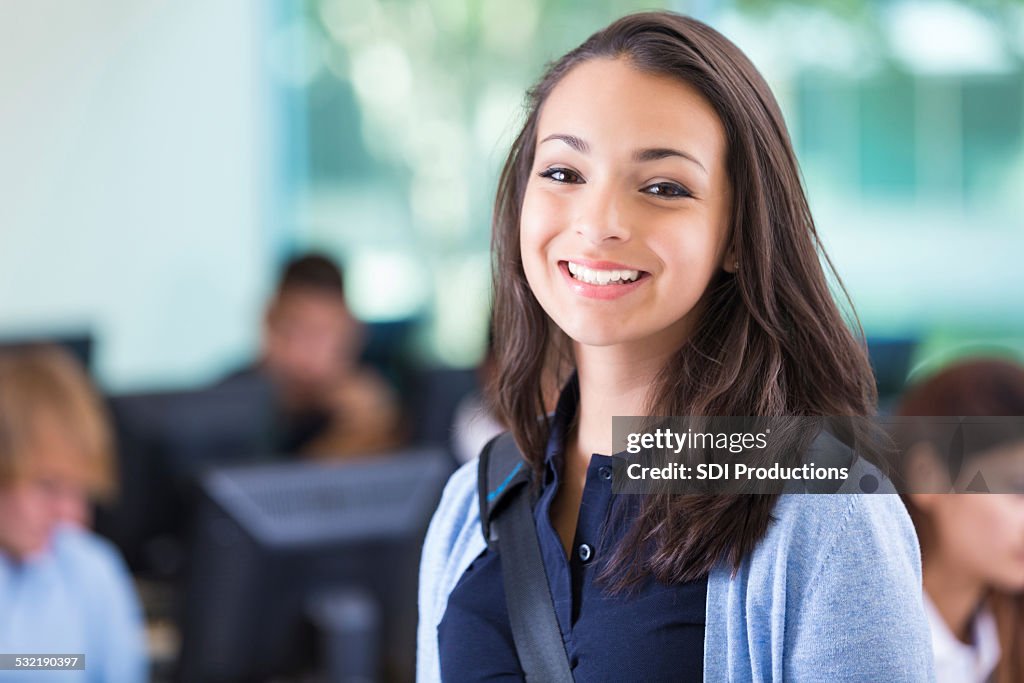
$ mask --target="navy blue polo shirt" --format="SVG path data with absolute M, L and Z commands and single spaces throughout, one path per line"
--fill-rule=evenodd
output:
M 613 456 L 593 454 L 588 467 L 574 542 L 569 558 L 550 520 L 550 507 L 560 484 L 565 435 L 573 422 L 580 395 L 575 375 L 560 395 L 547 448 L 545 480 L 535 510 L 538 538 L 560 630 L 575 680 L 581 683 L 610 681 L 681 682 L 702 680 L 707 582 L 706 578 L 684 584 L 664 585 L 649 577 L 636 591 L 612 595 L 595 578 L 607 556 L 622 538 L 637 513 L 639 497 L 611 493 Z M 441 675 L 446 683 L 470 681 L 524 681 L 524 675 L 516 653 L 504 594 L 501 561 L 497 552 L 486 548 L 469 566 L 449 596 L 446 610 L 438 629 Z

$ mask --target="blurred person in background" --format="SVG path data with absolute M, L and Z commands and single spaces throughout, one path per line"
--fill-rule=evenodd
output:
M 1018 683 L 1024 680 L 1024 434 L 1018 429 L 990 436 L 976 446 L 966 439 L 961 467 L 946 464 L 954 460 L 932 430 L 910 427 L 911 433 L 900 438 L 906 457 L 905 470 L 910 492 L 904 498 L 921 542 L 926 609 L 930 620 L 938 683 Z M 1024 416 L 1024 367 L 1008 361 L 991 359 L 958 362 L 911 388 L 897 407 L 897 416 L 971 417 Z M 1006 493 L 947 494 L 936 491 L 975 489 L 979 473 L 992 484 L 992 491 L 1014 491 Z
M 112 545 L 90 531 L 90 498 L 112 497 L 115 488 L 111 430 L 101 402 L 82 369 L 68 354 L 54 347 L 40 346 L 0 352 L 0 654 L 85 655 L 85 671 L 0 671 L 0 681 L 77 681 L 101 683 L 134 683 L 145 680 L 147 667 L 141 608 L 124 564 Z
M 401 444 L 400 409 L 390 387 L 377 372 L 359 362 L 363 344 L 363 326 L 347 307 L 341 270 L 332 260 L 321 254 L 307 254 L 290 261 L 285 267 L 276 290 L 267 307 L 263 327 L 261 357 L 254 366 L 237 374 L 234 379 L 261 373 L 273 384 L 281 409 L 275 446 L 282 452 L 328 457 L 365 453 L 391 448 Z

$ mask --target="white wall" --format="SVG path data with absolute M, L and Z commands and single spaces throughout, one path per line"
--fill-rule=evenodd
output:
M 103 383 L 116 388 L 188 383 L 209 378 L 253 348 L 261 296 L 270 274 L 270 229 L 267 223 L 270 119 L 261 37 L 266 29 L 266 3 L 241 0 L 16 0 L 0 4 L 0 334 L 88 326 L 98 335 L 98 372 Z

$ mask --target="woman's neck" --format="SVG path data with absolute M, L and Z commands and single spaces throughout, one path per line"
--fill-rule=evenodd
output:
M 985 596 L 986 590 L 983 583 L 949 567 L 937 560 L 925 563 L 923 570 L 923 581 L 925 590 L 939 614 L 955 637 L 962 642 L 971 644 L 973 617 Z
M 580 393 L 575 434 L 575 451 L 587 455 L 594 453 L 610 454 L 613 442 L 612 421 L 613 416 L 637 416 L 645 414 L 649 390 L 655 378 L 668 359 L 670 353 L 650 353 L 639 355 L 633 350 L 624 350 L 617 347 L 583 347 L 577 344 L 575 351 Z

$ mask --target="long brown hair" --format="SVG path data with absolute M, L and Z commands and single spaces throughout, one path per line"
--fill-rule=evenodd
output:
M 877 395 L 866 352 L 851 333 L 831 295 L 819 257 L 822 253 L 781 111 L 764 79 L 739 49 L 719 33 L 700 22 L 668 11 L 628 15 L 598 32 L 550 66 L 528 96 L 528 116 L 509 153 L 499 181 L 493 223 L 495 337 L 498 343 L 498 373 L 495 399 L 523 454 L 538 473 L 542 465 L 550 426 L 545 414 L 552 384 L 561 384 L 573 365 L 567 336 L 547 317 L 528 286 L 520 256 L 519 231 L 522 200 L 533 162 L 540 110 L 551 91 L 577 65 L 596 58 L 623 58 L 641 72 L 671 76 L 697 89 L 716 111 L 727 135 L 727 167 L 733 195 L 731 237 L 741 269 L 735 276 L 719 271 L 702 298 L 703 313 L 693 333 L 661 371 L 648 393 L 648 415 L 711 416 L 872 415 Z M 614 591 L 636 585 L 649 573 L 665 583 L 688 581 L 703 575 L 724 558 L 736 569 L 766 532 L 777 495 L 687 495 L 651 494 L 642 501 L 638 518 L 610 560 L 604 573 Z
M 924 416 L 929 417 L 1015 417 L 1024 416 L 1024 367 L 1008 360 L 992 358 L 980 358 L 956 363 L 912 385 L 895 410 L 900 417 Z M 998 683 L 1014 683 L 1024 680 L 1024 591 L 1014 594 L 993 590 L 987 597 L 996 618 L 1002 654 L 993 679 Z M 929 516 L 915 504 L 910 496 L 904 494 L 903 498 L 919 536 L 924 564 L 928 563 L 933 550 L 935 532 L 933 523 Z M 904 451 L 911 447 L 910 439 L 904 439 L 900 449 Z M 966 451 L 963 456 L 968 459 L 980 454 Z M 925 441 L 931 441 L 926 430 L 921 435 Z

